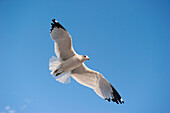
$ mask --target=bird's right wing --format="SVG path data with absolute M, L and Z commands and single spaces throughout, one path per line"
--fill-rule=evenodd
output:
M 59 59 L 63 61 L 68 59 L 76 54 L 72 46 L 72 39 L 68 32 L 66 30 L 59 22 L 54 19 L 52 21 L 54 22 L 50 24 L 53 26 L 51 26 L 52 28 L 50 33 L 51 37 L 55 44 L 55 51 L 56 55 Z
M 97 94 L 104 99 L 109 101 L 109 103 L 111 99 L 112 101 L 117 103 L 117 104 L 121 103 L 120 104 L 124 103 L 123 99 L 121 97 L 114 87 L 103 77 L 103 75 L 98 72 L 92 70 L 86 67 L 84 63 L 82 65 L 75 69 L 71 71 L 71 76 L 79 83 L 85 86 L 92 88 L 96 93 Z

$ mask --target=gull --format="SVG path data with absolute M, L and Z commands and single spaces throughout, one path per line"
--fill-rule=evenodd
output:
M 59 22 L 54 19 L 53 18 L 51 25 L 50 33 L 51 37 L 54 42 L 55 47 L 55 53 L 57 57 L 57 58 L 53 56 L 52 57 L 49 62 L 49 70 L 52 70 L 51 75 L 56 78 L 56 80 L 62 83 L 69 83 L 70 81 L 70 77 L 71 77 L 77 81 L 79 83 L 83 85 L 93 89 L 96 93 L 98 95 L 102 98 L 108 101 L 108 102 L 112 101 L 118 104 L 120 103 L 120 104 L 124 103 L 124 102 L 120 95 L 114 87 L 106 80 L 102 74 L 96 71 L 89 69 L 84 63 L 85 61 L 90 60 L 88 56 L 86 55 L 80 55 L 75 52 L 72 45 L 72 39 L 70 35 L 67 31 Z

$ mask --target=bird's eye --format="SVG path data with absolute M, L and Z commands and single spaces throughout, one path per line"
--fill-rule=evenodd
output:
M 86 58 L 86 55 L 84 55 L 84 58 Z

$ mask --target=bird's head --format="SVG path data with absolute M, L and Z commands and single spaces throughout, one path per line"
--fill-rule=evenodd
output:
M 86 55 L 82 55 L 84 61 L 89 60 L 90 60 L 88 56 Z

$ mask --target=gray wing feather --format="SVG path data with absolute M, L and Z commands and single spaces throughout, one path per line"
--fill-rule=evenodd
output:
M 71 75 L 77 82 L 85 86 L 92 88 L 96 93 L 97 94 L 104 99 L 109 101 L 109 103 L 111 99 L 112 101 L 117 103 L 117 104 L 121 103 L 120 104 L 124 103 L 124 102 L 119 94 L 111 84 L 105 79 L 103 75 L 98 72 L 92 70 L 86 67 L 84 63 L 82 65 L 75 69 L 71 71 L 72 74 Z
M 64 27 L 59 23 L 55 20 L 53 20 L 51 32 L 50 33 L 51 37 L 55 44 L 55 52 L 58 58 L 59 58 L 64 61 L 65 60 L 75 55 L 76 54 L 72 46 L 72 39 L 71 37 Z

